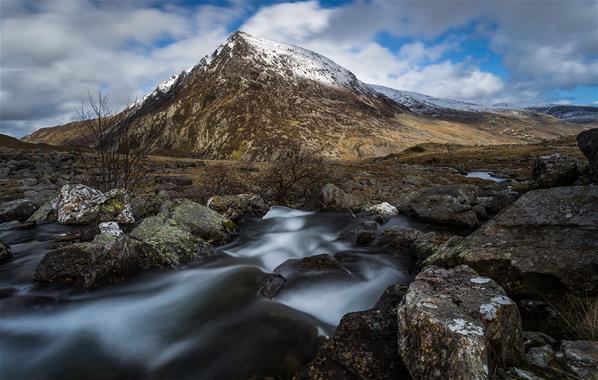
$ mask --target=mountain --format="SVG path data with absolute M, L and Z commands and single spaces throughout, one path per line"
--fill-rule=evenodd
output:
M 571 105 L 557 105 L 553 104 L 529 106 L 531 105 L 505 103 L 489 105 L 482 105 L 474 103 L 450 99 L 437 98 L 419 93 L 410 91 L 392 89 L 384 86 L 370 84 L 369 86 L 374 90 L 409 108 L 412 111 L 421 115 L 450 118 L 452 113 L 454 117 L 464 116 L 461 111 L 473 113 L 485 112 L 488 113 L 503 113 L 511 111 L 528 111 L 538 113 L 547 114 L 568 122 L 584 124 L 589 123 L 598 123 L 598 107 Z
M 288 145 L 300 145 L 332 158 L 353 158 L 385 155 L 422 142 L 444 142 L 468 144 L 491 144 L 535 141 L 579 132 L 579 127 L 563 123 L 552 117 L 531 112 L 506 113 L 502 114 L 448 109 L 436 114 L 421 113 L 413 106 L 404 104 L 360 81 L 354 74 L 325 57 L 311 51 L 270 41 L 241 32 L 235 32 L 212 55 L 205 57 L 195 66 L 168 79 L 134 105 L 123 111 L 131 114 L 135 129 L 142 135 L 146 126 L 158 123 L 164 127 L 164 137 L 158 141 L 147 141 L 156 151 L 167 150 L 192 153 L 205 158 L 266 160 L 273 158 Z M 80 123 L 75 122 L 67 125 L 42 129 L 24 138 L 25 141 L 58 144 L 85 143 L 85 135 Z

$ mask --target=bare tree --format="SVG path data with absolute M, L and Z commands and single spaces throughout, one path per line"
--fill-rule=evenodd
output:
M 278 159 L 273 161 L 270 166 L 260 178 L 260 184 L 263 190 L 262 195 L 263 198 L 281 205 L 296 206 L 313 198 L 318 194 L 330 174 L 326 161 L 313 152 L 302 150 L 298 147 L 290 147 L 284 151 L 279 155 Z
M 133 125 L 135 113 L 135 108 L 129 106 L 119 113 L 114 115 L 109 105 L 109 94 L 104 94 L 100 88 L 95 95 L 88 93 L 88 103 L 86 107 L 83 100 L 80 108 L 76 110 L 81 123 L 91 141 L 90 145 L 95 150 L 92 155 L 82 154 L 82 160 L 87 177 L 86 179 L 89 185 L 105 191 L 115 188 L 124 188 L 131 191 L 142 184 L 151 168 L 147 159 L 152 147 L 157 145 L 162 136 L 163 128 L 163 123 L 153 123 L 142 130 L 134 130 Z

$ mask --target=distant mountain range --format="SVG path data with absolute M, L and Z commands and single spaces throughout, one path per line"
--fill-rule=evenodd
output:
M 504 103 L 489 105 L 482 105 L 470 102 L 448 99 L 437 98 L 411 91 L 399 90 L 377 85 L 369 85 L 375 90 L 385 95 L 399 103 L 407 107 L 414 112 L 425 115 L 434 115 L 440 112 L 439 109 L 447 109 L 456 111 L 477 112 L 496 112 L 500 113 L 510 110 L 526 110 L 550 115 L 569 122 L 576 123 L 598 123 L 598 107 L 588 106 L 551 104 L 541 105 L 526 105 L 511 103 Z
M 289 145 L 299 145 L 329 157 L 345 159 L 386 155 L 422 142 L 477 144 L 523 143 L 578 133 L 584 126 L 564 122 L 539 110 L 487 107 L 460 101 L 439 99 L 411 92 L 364 84 L 354 74 L 327 58 L 299 47 L 281 44 L 237 31 L 229 37 L 212 55 L 205 57 L 195 66 L 171 77 L 131 107 L 123 111 L 131 114 L 136 129 L 143 135 L 143 129 L 151 124 L 159 123 L 165 127 L 161 141 L 147 141 L 156 151 L 165 150 L 193 153 L 204 158 L 265 160 L 274 158 Z M 74 122 L 61 126 L 41 129 L 22 139 L 28 142 L 41 142 L 59 145 L 80 144 L 88 141 L 80 123 Z

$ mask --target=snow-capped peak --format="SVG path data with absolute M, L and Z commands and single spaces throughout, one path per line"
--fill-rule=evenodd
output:
M 252 58 L 257 62 L 262 64 L 275 71 L 284 77 L 291 79 L 294 77 L 312 80 L 331 86 L 348 87 L 363 93 L 372 93 L 371 89 L 365 84 L 358 80 L 352 72 L 337 64 L 328 58 L 309 50 L 296 46 L 283 44 L 262 38 L 243 32 L 237 32 L 226 42 L 231 48 L 237 39 L 241 39 L 249 44 L 254 50 Z

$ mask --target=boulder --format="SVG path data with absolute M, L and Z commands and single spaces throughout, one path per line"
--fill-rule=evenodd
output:
M 397 251 L 401 254 L 409 255 L 413 259 L 415 266 L 420 266 L 425 259 L 436 252 L 437 248 L 446 239 L 433 232 L 423 232 L 412 228 L 400 226 L 392 226 L 385 229 L 373 243 L 372 245 L 385 248 L 390 248 Z
M 121 236 L 123 233 L 117 222 L 104 222 L 100 223 L 98 227 L 101 234 L 105 234 L 105 235 L 117 237 Z
M 213 251 L 208 243 L 204 240 L 194 235 L 187 229 L 172 219 L 167 218 L 162 215 L 146 218 L 141 224 L 131 231 L 130 237 L 139 241 L 145 267 L 175 267 L 181 264 L 186 263 L 199 258 L 211 255 Z
M 468 227 L 478 227 L 482 222 L 473 207 L 478 204 L 478 197 L 482 192 L 478 186 L 461 184 L 460 185 L 450 185 L 442 186 L 426 189 L 417 193 L 409 203 L 409 207 L 412 213 L 419 219 L 423 221 L 442 224 L 449 224 Z
M 398 354 L 396 310 L 406 291 L 405 287 L 400 285 L 393 285 L 386 290 L 376 305 L 371 309 L 365 311 L 349 313 L 343 316 L 333 336 L 324 343 L 316 356 L 311 362 L 307 363 L 294 378 L 299 379 L 407 379 L 411 378 Z
M 16 220 L 23 221 L 29 218 L 36 210 L 36 206 L 30 200 L 26 199 L 17 199 L 0 204 L 0 223 Z
M 171 199 L 166 192 L 161 192 L 158 194 L 142 194 L 135 197 L 131 200 L 131 206 L 134 218 L 141 219 L 151 216 L 155 216 L 160 212 L 162 204 Z
M 377 221 L 384 223 L 394 216 L 397 216 L 399 212 L 397 208 L 386 202 L 382 202 L 382 203 L 374 205 L 370 207 L 365 210 L 367 213 L 375 216 Z
M 359 208 L 358 202 L 352 195 L 345 192 L 334 184 L 326 184 L 322 189 L 322 205 L 323 209 L 327 210 L 338 211 L 351 211 Z
M 548 295 L 555 295 L 569 292 L 581 294 L 596 294 L 598 290 L 598 186 L 577 186 L 575 187 L 560 187 L 527 192 L 509 208 L 501 213 L 488 223 L 457 244 L 447 249 L 436 253 L 427 259 L 425 263 L 447 266 L 467 264 L 481 273 L 494 279 L 511 295 L 518 298 L 528 297 L 542 299 Z
M 92 242 L 76 243 L 62 246 L 46 254 L 35 270 L 34 279 L 42 283 L 52 283 L 71 284 L 84 289 L 88 289 L 103 285 L 120 281 L 137 273 L 144 268 L 144 264 L 137 248 L 138 243 L 124 235 L 117 237 L 110 235 L 97 235 Z
M 222 195 L 210 197 L 206 205 L 210 208 L 230 219 L 234 222 L 239 222 L 247 218 L 257 218 L 261 217 L 267 213 L 268 207 L 264 201 L 260 196 L 253 194 L 240 194 L 236 195 Z
M 177 199 L 173 201 L 166 202 L 163 206 L 159 216 L 170 219 L 181 229 L 185 230 L 211 244 L 217 244 L 227 242 L 236 231 L 236 225 L 229 219 L 219 214 L 215 211 L 205 206 L 186 199 Z
M 10 248 L 7 244 L 0 240 L 0 262 L 4 261 L 8 259 L 12 258 L 13 255 L 12 254 Z
M 509 299 L 503 289 L 488 277 L 481 277 L 471 268 L 464 266 L 447 269 L 431 266 L 425 268 L 410 285 L 406 295 L 398 308 L 398 334 L 399 352 L 412 377 L 418 379 L 485 379 L 498 368 L 508 367 L 518 362 L 523 354 L 521 321 L 516 304 Z
M 538 188 L 547 188 L 561 186 L 568 186 L 573 184 L 579 176 L 582 163 L 578 160 L 572 157 L 562 155 L 557 153 L 552 155 L 536 157 L 532 172 L 532 179 Z
M 577 137 L 577 141 L 579 149 L 580 149 L 589 161 L 590 167 L 593 173 L 593 182 L 598 184 L 598 128 L 594 128 L 580 133 Z
M 59 194 L 53 202 L 52 207 L 56 213 L 58 222 L 62 224 L 87 224 L 95 221 L 99 222 L 112 221 L 128 224 L 134 223 L 134 220 L 128 194 L 124 189 L 114 189 L 104 193 L 96 189 L 83 185 L 64 185 L 61 189 Z
M 378 224 L 374 221 L 365 221 L 359 225 L 355 231 L 355 243 L 360 246 L 367 245 L 374 241 L 378 235 Z

